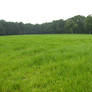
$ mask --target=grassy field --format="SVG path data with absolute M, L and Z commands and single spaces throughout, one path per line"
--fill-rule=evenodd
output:
M 0 92 L 92 92 L 92 35 L 60 35 L 56 34 L 58 35 L 24 35 L 18 36 L 20 35 L 14 36 L 4 36 L 0 37 Z

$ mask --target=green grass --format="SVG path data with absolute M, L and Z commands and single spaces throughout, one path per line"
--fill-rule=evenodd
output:
M 92 35 L 60 35 L 56 34 L 58 35 L 34 35 L 8 36 L 4 36 L 0 37 L 0 92 L 92 92 Z

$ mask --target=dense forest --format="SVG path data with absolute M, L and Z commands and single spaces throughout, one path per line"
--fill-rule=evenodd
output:
M 59 20 L 54 20 L 56 21 L 40 24 L 31 24 L 29 23 L 25 24 L 21 22 L 20 23 L 16 22 L 7 22 L 4 20 L 0 20 L 0 35 L 16 35 L 20 34 L 18 35 L 23 34 L 66 34 L 64 33 L 69 34 L 91 34 L 92 32 L 92 16 L 90 15 L 87 16 L 87 17 L 79 15 L 75 16 L 66 20 L 61 19 Z

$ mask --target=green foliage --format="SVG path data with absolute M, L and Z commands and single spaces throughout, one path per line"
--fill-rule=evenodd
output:
M 63 34 L 67 33 L 68 35 L 68 33 L 73 34 L 91 34 L 92 32 L 92 17 L 91 15 L 86 17 L 84 16 L 78 15 L 76 16 L 75 16 L 66 20 L 61 20 L 63 19 L 53 21 L 53 22 L 46 23 L 40 24 L 34 24 L 34 25 L 29 23 L 25 24 L 21 22 L 19 23 L 15 22 L 17 23 L 11 22 L 7 22 L 3 20 L 0 20 L 0 35 L 12 35 L 27 34 Z
M 87 29 L 89 34 L 92 33 L 92 16 L 90 14 L 88 17 L 87 15 L 86 22 L 86 29 Z
M 92 36 L 90 35 L 25 35 L 23 36 L 4 36 L 0 37 L 0 92 L 92 92 Z
M 66 23 L 65 26 L 66 30 L 70 31 L 67 33 L 76 33 L 77 34 L 82 33 L 86 33 L 85 30 L 85 22 L 86 18 L 83 16 L 78 15 L 76 16 L 75 16 L 67 20 L 66 19 Z

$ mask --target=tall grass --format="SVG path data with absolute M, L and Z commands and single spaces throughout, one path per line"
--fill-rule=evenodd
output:
M 34 35 L 8 36 L 4 36 L 0 37 L 0 92 L 92 92 L 92 36 L 90 35 L 60 35 L 56 34 L 58 35 Z

